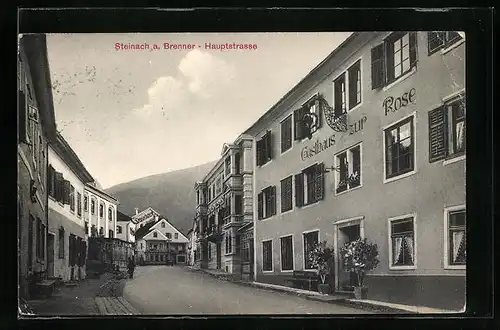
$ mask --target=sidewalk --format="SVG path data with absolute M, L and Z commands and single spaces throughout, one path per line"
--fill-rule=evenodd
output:
M 36 299 L 28 301 L 28 304 L 37 316 L 56 316 L 79 315 L 96 315 L 119 314 L 132 314 L 137 312 L 128 306 L 122 308 L 123 303 L 118 300 L 122 294 L 125 282 L 120 275 L 108 273 L 104 273 L 98 278 L 88 278 L 72 286 L 61 285 L 55 289 L 51 297 L 46 299 Z M 106 299 L 106 304 L 112 306 L 107 309 L 100 308 L 102 301 Z
M 190 266 L 186 267 L 193 271 L 200 271 L 220 279 L 229 280 L 237 284 L 292 294 L 303 297 L 309 300 L 312 300 L 335 304 L 341 304 L 383 313 L 412 314 L 426 313 L 433 314 L 438 314 L 449 313 L 453 314 L 460 313 L 460 311 L 446 310 L 420 306 L 414 306 L 371 300 L 359 300 L 350 298 L 346 295 L 323 295 L 318 292 L 299 289 L 284 286 L 255 282 L 249 282 L 230 280 L 230 276 L 221 276 L 221 271 L 194 268 Z

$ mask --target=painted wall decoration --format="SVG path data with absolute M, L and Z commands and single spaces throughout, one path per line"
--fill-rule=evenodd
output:
M 383 101 L 384 114 L 387 116 L 389 112 L 390 113 L 396 112 L 402 108 L 407 106 L 411 103 L 415 104 L 416 100 L 416 90 L 417 89 L 413 88 L 408 91 L 397 97 L 389 96 Z

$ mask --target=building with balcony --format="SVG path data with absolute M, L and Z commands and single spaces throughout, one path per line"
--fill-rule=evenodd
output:
M 241 257 L 242 237 L 239 228 L 253 221 L 253 200 L 252 143 L 253 139 L 246 135 L 240 135 L 233 144 L 224 144 L 220 158 L 203 179 L 195 184 L 196 198 L 196 213 L 193 233 L 196 237 L 196 248 L 195 266 L 210 269 L 218 269 L 241 278 L 243 270 Z
M 117 221 L 117 209 L 119 202 L 116 198 L 108 194 L 101 189 L 96 182 L 94 182 L 85 184 L 84 206 L 85 232 L 92 237 L 98 237 L 113 238 L 115 237 Z
M 136 224 L 133 222 L 131 217 L 117 210 L 117 220 L 116 233 L 115 237 L 126 242 L 135 243 L 135 232 Z
M 34 275 L 43 278 L 47 278 L 48 257 L 46 247 L 47 243 L 48 217 L 48 195 L 46 182 L 48 153 L 48 144 L 56 138 L 56 128 L 51 85 L 50 72 L 48 62 L 46 40 L 44 35 L 29 34 L 20 36 L 18 56 L 18 116 L 17 149 L 18 172 L 17 183 L 18 217 L 18 270 L 19 296 L 23 298 L 29 298 L 29 289 L 28 280 Z
M 465 300 L 466 235 L 465 150 L 465 41 L 458 32 L 355 32 L 330 54 L 244 133 L 255 137 L 254 190 L 255 281 L 286 285 L 294 270 L 314 271 L 307 255 L 316 242 L 326 241 L 335 247 L 335 265 L 333 285 L 336 291 L 351 291 L 357 284 L 352 276 L 344 271 L 339 249 L 347 242 L 363 237 L 378 245 L 380 264 L 367 275 L 368 298 L 405 304 L 461 309 Z
M 185 264 L 187 260 L 187 247 L 189 242 L 187 237 L 178 230 L 166 219 L 158 215 L 158 220 L 149 221 L 144 225 L 139 227 L 135 232 L 136 262 L 140 265 L 166 265 Z
M 49 217 L 47 239 L 47 272 L 49 277 L 57 277 L 64 281 L 79 280 L 86 278 L 86 263 L 88 235 L 85 224 L 83 208 L 83 197 L 85 193 L 85 185 L 94 182 L 93 178 L 61 134 L 57 133 L 55 141 L 48 146 L 47 192 L 49 197 L 48 205 L 49 209 L 48 213 Z

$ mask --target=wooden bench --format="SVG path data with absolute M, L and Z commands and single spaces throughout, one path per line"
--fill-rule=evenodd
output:
M 312 289 L 312 284 L 318 282 L 318 276 L 315 272 L 303 271 L 294 270 L 292 276 L 285 281 L 290 282 L 295 285 L 300 284 L 301 288 L 304 284 L 308 283 L 308 290 L 311 291 Z

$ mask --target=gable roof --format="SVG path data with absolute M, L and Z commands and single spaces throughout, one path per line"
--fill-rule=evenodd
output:
M 187 240 L 189 239 L 179 230 L 172 224 L 168 221 L 168 219 L 164 217 L 160 217 L 160 218 L 151 228 L 151 230 L 156 229 L 158 228 L 156 226 L 160 224 L 160 223 L 164 221 L 170 226 L 184 238 Z
M 141 239 L 146 235 L 147 235 L 155 223 L 160 222 L 158 221 L 153 221 L 151 222 L 150 222 L 141 227 L 137 228 L 135 232 L 135 239 L 137 240 Z
M 143 237 L 143 239 L 147 239 L 145 238 L 151 235 L 152 236 L 155 232 L 160 234 L 160 236 L 155 238 L 162 240 L 168 240 L 166 236 L 157 228 L 151 228 L 149 232 Z M 149 239 L 154 238 L 156 237 L 149 237 Z
M 132 221 L 132 218 L 129 216 L 117 210 L 117 221 L 120 222 L 120 221 L 123 222 L 128 222 Z

